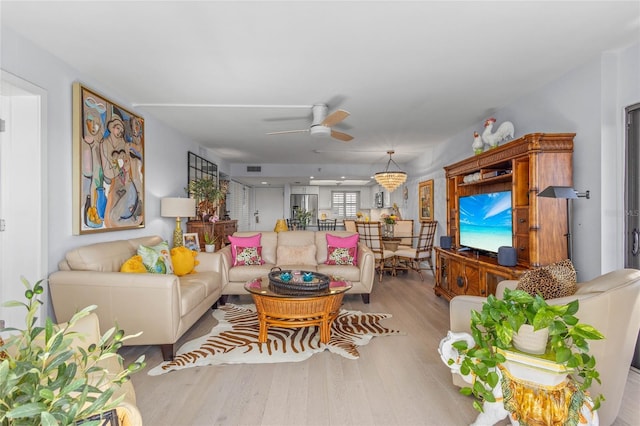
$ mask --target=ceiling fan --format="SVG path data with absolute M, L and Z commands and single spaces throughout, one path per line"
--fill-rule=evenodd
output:
M 308 132 L 313 136 L 318 137 L 326 137 L 330 136 L 335 139 L 345 142 L 350 142 L 353 138 L 353 136 L 332 129 L 332 127 L 342 121 L 350 115 L 347 111 L 339 109 L 328 115 L 328 106 L 325 104 L 317 104 L 312 106 L 312 111 L 313 119 L 309 129 L 272 132 L 266 134 L 271 135 Z

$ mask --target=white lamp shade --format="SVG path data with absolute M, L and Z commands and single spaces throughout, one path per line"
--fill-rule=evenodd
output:
M 161 217 L 192 217 L 196 215 L 196 204 L 195 199 L 189 198 L 176 198 L 178 197 L 161 198 Z

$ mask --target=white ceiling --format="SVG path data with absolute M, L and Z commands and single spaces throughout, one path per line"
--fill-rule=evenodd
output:
M 500 108 L 606 51 L 640 42 L 640 1 L 588 1 L 550 2 L 528 1 L 413 1 L 261 2 L 229 1 L 30 2 L 1 1 L 1 23 L 45 49 L 131 102 L 133 111 L 162 120 L 231 163 L 261 164 L 282 163 L 342 165 L 343 173 L 353 180 L 369 176 L 348 176 L 350 165 L 370 165 L 374 170 L 387 164 L 386 150 L 395 149 L 394 161 L 402 164 L 418 156 L 427 145 L 444 141 L 468 126 L 479 126 Z M 351 143 L 312 137 L 307 133 L 266 136 L 266 132 L 309 128 L 313 103 L 328 103 L 330 112 L 340 107 L 352 114 L 335 129 L 355 136 Z M 339 179 L 338 173 L 321 179 Z

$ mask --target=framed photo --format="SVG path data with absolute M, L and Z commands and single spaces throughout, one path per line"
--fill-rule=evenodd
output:
M 185 247 L 194 251 L 200 251 L 200 248 L 199 237 L 197 233 L 186 233 L 184 234 L 183 235 L 183 244 Z
M 144 122 L 143 118 L 129 111 L 79 83 L 73 83 L 73 213 L 73 231 L 74 235 L 139 228 L 144 228 L 145 189 L 144 168 Z
M 419 183 L 419 192 L 418 196 L 419 208 L 419 216 L 420 220 L 434 220 L 433 209 L 433 179 Z

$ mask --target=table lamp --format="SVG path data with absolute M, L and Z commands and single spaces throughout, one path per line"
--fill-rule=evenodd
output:
M 161 198 L 161 217 L 176 217 L 176 226 L 174 232 L 173 246 L 178 247 L 183 245 L 183 233 L 181 227 L 181 217 L 193 217 L 196 213 L 196 204 L 195 199 L 189 198 L 168 197 L 168 198 Z

